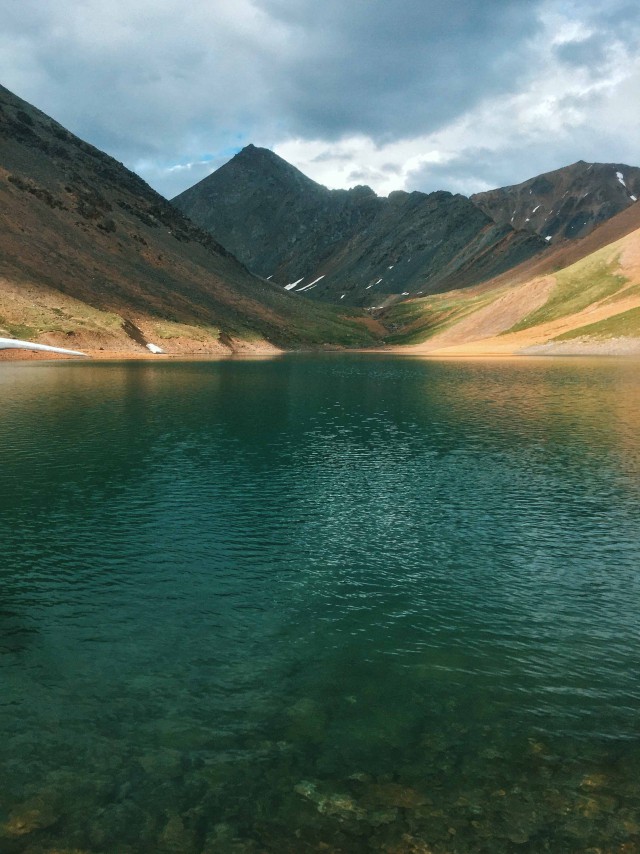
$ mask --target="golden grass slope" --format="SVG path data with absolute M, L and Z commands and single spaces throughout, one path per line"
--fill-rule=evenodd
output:
M 505 277 L 477 289 L 449 293 L 412 301 L 392 308 L 385 316 L 385 322 L 396 328 L 389 340 L 395 351 L 410 354 L 455 355 L 574 354 L 640 354 L 640 227 L 630 233 L 562 269 L 512 284 Z

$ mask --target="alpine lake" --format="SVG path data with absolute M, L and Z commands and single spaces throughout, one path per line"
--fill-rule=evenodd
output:
M 640 362 L 628 359 L 429 360 L 385 355 L 325 354 L 219 361 L 0 363 L 0 851 L 4 854 L 475 854 L 640 853 Z

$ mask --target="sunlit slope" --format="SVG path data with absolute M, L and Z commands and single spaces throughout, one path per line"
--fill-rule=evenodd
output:
M 383 320 L 392 333 L 386 340 L 391 344 L 402 345 L 409 352 L 464 354 L 496 354 L 554 352 L 640 352 L 640 228 L 562 269 L 512 285 L 503 281 L 471 291 L 454 291 L 394 306 L 385 313 Z

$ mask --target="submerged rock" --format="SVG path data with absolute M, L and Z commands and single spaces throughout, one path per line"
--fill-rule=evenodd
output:
M 341 819 L 353 819 L 359 821 L 365 819 L 367 815 L 366 810 L 362 807 L 349 795 L 340 793 L 333 793 L 325 794 L 319 791 L 317 784 L 307 781 L 302 781 L 294 787 L 294 791 L 314 803 L 318 811 L 323 814 L 337 817 Z
M 392 782 L 385 782 L 373 785 L 367 788 L 364 794 L 364 801 L 372 803 L 392 807 L 406 809 L 412 809 L 429 804 L 430 800 L 426 795 L 413 788 Z
M 55 848 L 47 848 L 42 850 L 42 854 L 90 854 L 92 853 L 85 849 Z
M 59 816 L 52 803 L 40 796 L 27 801 L 16 807 L 10 812 L 8 820 L 0 829 L 0 836 L 11 837 L 17 837 L 27 835 L 35 831 L 45 829 L 54 825 L 59 820 Z
M 177 813 L 170 813 L 166 824 L 158 839 L 158 852 L 162 852 L 162 854 L 190 854 L 196 850 L 195 840 L 195 834 L 192 829 L 187 827 L 182 817 Z
M 423 840 L 409 834 L 404 834 L 399 841 L 383 846 L 382 851 L 386 854 L 435 854 L 434 850 Z
M 88 838 L 92 846 L 100 851 L 124 848 L 128 845 L 149 845 L 155 837 L 155 819 L 130 799 L 122 803 L 112 803 L 103 808 L 99 809 L 89 822 L 87 829 Z
M 174 779 L 181 776 L 184 771 L 184 765 L 182 753 L 176 750 L 168 749 L 165 749 L 146 754 L 139 758 L 139 762 L 146 773 L 151 776 L 167 780 Z
M 309 698 L 303 698 L 294 704 L 287 712 L 290 722 L 287 732 L 287 736 L 290 741 L 301 741 L 313 743 L 318 743 L 324 740 L 327 721 L 326 714 L 317 702 Z
M 256 845 L 253 841 L 243 839 L 236 834 L 236 830 L 230 825 L 226 823 L 220 823 L 215 825 L 211 831 L 207 836 L 204 846 L 202 850 L 202 854 L 253 854 L 258 850 Z

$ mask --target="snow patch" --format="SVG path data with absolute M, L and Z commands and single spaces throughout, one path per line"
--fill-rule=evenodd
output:
M 536 214 L 535 213 L 541 206 L 542 205 L 538 205 L 532 210 L 532 214 Z
M 622 186 L 626 187 L 626 184 L 624 178 L 624 174 L 618 171 L 616 173 L 617 178 L 619 182 Z
M 272 276 L 273 274 L 269 276 L 268 275 L 267 280 L 271 280 L 272 278 Z
M 637 197 L 634 195 L 630 195 L 630 199 L 635 202 L 637 201 Z
M 146 347 L 151 353 L 156 354 L 164 354 L 165 351 L 160 347 L 152 343 L 148 343 L 147 342 Z
M 85 353 L 48 345 L 39 344 L 27 341 L 15 339 L 0 338 L 0 349 L 23 349 L 33 351 L 38 351 L 49 352 L 79 356 L 85 356 Z
M 342 294 L 340 298 L 340 299 L 344 299 L 346 295 L 347 294 Z
M 394 268 L 394 265 L 391 265 L 387 268 L 390 270 Z
M 299 293 L 310 289 L 316 286 L 318 282 L 319 282 L 326 276 L 323 274 L 307 285 L 304 286 L 296 291 Z
M 303 281 L 305 277 L 303 275 L 303 277 L 296 281 L 285 286 L 285 290 L 290 290 L 294 288 Z
M 549 235 L 545 237 L 545 241 L 547 241 L 548 242 L 552 240 L 552 236 L 550 235 Z

